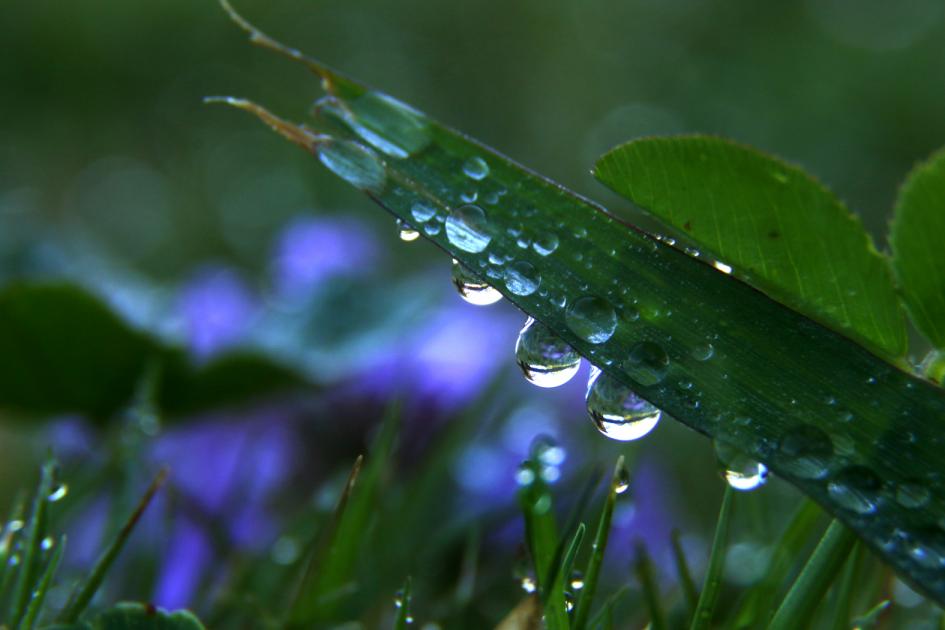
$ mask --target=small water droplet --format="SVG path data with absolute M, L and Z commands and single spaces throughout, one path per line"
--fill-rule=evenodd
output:
M 945 532 L 938 528 L 933 527 L 917 532 L 908 546 L 908 553 L 917 563 L 927 569 L 938 570 L 945 566 Z
M 69 485 L 63 483 L 56 486 L 51 492 L 48 497 L 49 502 L 56 502 L 61 500 L 66 497 L 69 491 Z
M 554 252 L 559 245 L 559 239 L 554 233 L 544 233 L 536 237 L 532 243 L 532 249 L 541 256 L 547 256 Z
M 617 470 L 613 480 L 613 490 L 616 495 L 621 495 L 627 492 L 630 486 L 630 472 L 625 464 L 621 464 Z
M 22 530 L 25 525 L 24 521 L 20 519 L 15 519 L 7 522 L 7 531 L 10 533 L 14 533 L 18 531 Z
M 566 323 L 572 332 L 582 339 L 592 344 L 600 344 L 610 339 L 616 329 L 617 319 L 613 307 L 606 301 L 600 298 L 592 296 L 583 296 L 574 302 L 565 314 Z
M 394 598 L 394 603 L 395 607 L 399 609 L 403 607 L 405 603 L 405 594 L 402 588 L 395 593 Z
M 691 355 L 695 360 L 702 361 L 709 361 L 714 355 L 715 350 L 713 345 L 710 343 L 704 343 L 696 346 L 691 350 Z
M 569 613 L 573 611 L 575 606 L 575 600 L 573 594 L 565 590 L 564 595 L 564 603 L 565 611 Z
M 624 365 L 625 369 L 630 377 L 639 384 L 646 386 L 655 385 L 663 380 L 670 363 L 668 355 L 660 345 L 654 342 L 644 341 L 636 344 L 632 347 L 628 358 Z
M 606 436 L 619 441 L 629 441 L 638 439 L 649 433 L 657 425 L 662 412 L 647 401 L 639 397 L 627 386 L 595 366 L 591 370 L 586 400 L 588 412 L 599 431 Z
M 431 236 L 435 236 L 441 233 L 442 227 L 439 223 L 435 222 L 430 222 L 423 224 L 423 231 L 426 235 Z
M 472 203 L 478 200 L 478 191 L 474 190 L 465 190 L 460 195 L 460 200 L 465 203 Z
M 840 471 L 828 484 L 828 492 L 835 502 L 844 508 L 859 514 L 870 514 L 876 511 L 882 483 L 878 476 L 865 466 L 851 466 Z
M 723 273 L 727 274 L 731 274 L 733 270 L 731 266 L 720 261 L 716 260 L 713 264 L 715 268 Z
M 532 264 L 525 261 L 516 261 L 508 266 L 505 273 L 505 280 L 508 290 L 515 295 L 522 296 L 528 296 L 535 292 L 539 286 L 541 277 L 538 271 Z
M 344 140 L 331 140 L 318 145 L 317 152 L 319 160 L 336 175 L 357 188 L 375 192 L 379 192 L 383 189 L 386 178 L 386 169 L 374 152 L 360 144 Z
M 537 587 L 534 577 L 527 575 L 522 577 L 520 581 L 520 585 L 523 591 L 527 593 L 531 594 L 536 592 Z
M 399 229 L 399 239 L 405 242 L 411 242 L 417 240 L 420 236 L 419 232 L 408 225 L 402 220 L 398 219 L 396 222 Z
M 569 582 L 570 588 L 575 591 L 579 591 L 584 588 L 585 584 L 584 576 L 582 572 L 578 571 L 573 571 Z
M 478 206 L 470 204 L 458 207 L 451 211 L 446 220 L 446 232 L 449 242 L 461 250 L 471 253 L 479 253 L 485 250 L 492 238 L 489 224 L 484 211 Z
M 502 294 L 487 283 L 481 280 L 460 263 L 454 261 L 452 269 L 452 281 L 462 299 L 471 304 L 482 306 L 493 304 L 502 298 Z
M 515 478 L 517 485 L 524 487 L 530 486 L 535 481 L 536 477 L 535 472 L 531 465 L 527 463 L 523 463 L 516 471 Z
M 463 165 L 463 171 L 466 176 L 474 180 L 479 181 L 487 177 L 490 171 L 488 164 L 480 157 L 476 156 L 465 161 Z
M 410 156 L 427 146 L 432 140 L 427 122 L 423 114 L 403 103 L 385 94 L 378 92 L 369 92 L 350 102 L 351 113 L 336 106 L 336 110 L 341 110 L 340 117 L 359 137 L 386 155 L 400 159 Z
M 725 440 L 716 440 L 714 444 L 717 457 L 722 468 L 727 483 L 735 490 L 748 491 L 761 487 L 767 482 L 768 471 L 765 465 L 751 458 L 729 442 Z
M 828 436 L 821 430 L 811 425 L 802 425 L 787 433 L 779 442 L 779 450 L 782 457 L 781 465 L 784 470 L 801 478 L 808 479 L 820 479 L 827 475 L 829 462 L 834 453 L 832 442 Z
M 46 537 L 41 540 L 40 544 L 40 548 L 44 551 L 48 551 L 54 546 L 55 542 L 52 537 Z
M 930 491 L 928 487 L 920 482 L 907 482 L 899 484 L 897 488 L 895 497 L 898 504 L 903 507 L 909 509 L 916 509 L 921 508 L 928 504 L 931 497 Z
M 587 232 L 586 228 L 578 226 L 575 230 L 573 235 L 577 238 L 583 238 L 587 236 Z
M 580 366 L 581 357 L 564 341 L 541 323 L 529 318 L 517 339 L 515 349 L 516 359 L 527 380 L 537 386 L 547 388 L 560 386 L 569 381 L 577 372 Z
M 425 223 L 434 217 L 436 213 L 436 207 L 431 204 L 423 202 L 417 202 L 411 206 L 411 214 L 416 221 L 420 223 Z

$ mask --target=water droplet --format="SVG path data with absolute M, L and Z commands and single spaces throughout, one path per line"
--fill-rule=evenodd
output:
M 768 471 L 765 465 L 751 458 L 729 442 L 724 440 L 716 440 L 714 444 L 717 457 L 723 469 L 726 481 L 734 490 L 749 491 L 761 487 L 767 482 Z
M 541 323 L 529 318 L 517 339 L 515 349 L 516 359 L 527 380 L 537 386 L 547 388 L 560 386 L 569 381 L 577 372 L 580 366 L 581 357 L 569 345 Z
M 484 211 L 477 205 L 464 205 L 452 210 L 446 220 L 446 231 L 449 242 L 461 250 L 472 253 L 479 253 L 485 250 L 492 238 L 489 225 Z
M 318 145 L 317 152 L 319 161 L 335 174 L 357 188 L 375 192 L 379 192 L 383 189 L 386 178 L 386 169 L 374 152 L 360 144 L 344 140 L 332 140 Z
M 520 583 L 522 590 L 527 593 L 531 594 L 536 592 L 537 586 L 534 578 L 530 575 L 526 575 L 521 578 Z
M 436 207 L 431 204 L 423 202 L 416 202 L 411 208 L 411 214 L 416 221 L 420 223 L 425 223 L 434 217 L 436 213 Z
M 621 495 L 627 492 L 630 486 L 630 474 L 629 470 L 625 464 L 622 464 L 617 470 L 613 480 L 613 490 L 616 495 Z
M 617 319 L 613 307 L 606 301 L 600 298 L 592 296 L 583 296 L 574 302 L 565 314 L 566 325 L 579 337 L 592 344 L 600 344 L 610 339 L 616 329 Z
M 271 552 L 272 560 L 278 564 L 286 566 L 294 563 L 299 557 L 301 550 L 301 546 L 298 541 L 293 537 L 284 535 L 279 537 L 273 545 Z
M 490 170 L 488 164 L 480 157 L 476 156 L 465 161 L 463 165 L 463 171 L 466 176 L 477 181 L 481 180 L 488 176 Z
M 908 548 L 909 555 L 919 564 L 927 569 L 938 570 L 945 566 L 945 532 L 938 528 L 933 527 L 916 533 Z
M 569 582 L 570 588 L 575 591 L 579 591 L 584 588 L 585 584 L 584 576 L 582 572 L 578 571 L 573 571 Z
M 46 537 L 41 540 L 40 544 L 40 548 L 44 551 L 48 551 L 54 546 L 55 542 L 52 537 Z
M 898 485 L 895 497 L 898 504 L 903 507 L 909 509 L 916 509 L 921 508 L 928 504 L 931 494 L 928 488 L 920 482 L 906 482 Z
M 339 106 L 336 110 L 342 110 L 340 117 L 359 137 L 376 149 L 389 156 L 401 159 L 410 156 L 426 147 L 432 140 L 427 122 L 423 114 L 387 95 L 379 92 L 369 92 L 353 100 L 350 104 L 351 113 L 344 112 Z
M 833 446 L 828 436 L 822 431 L 811 425 L 802 425 L 784 435 L 779 444 L 779 449 L 782 456 L 781 467 L 786 471 L 798 477 L 806 479 L 820 479 L 827 475 L 830 458 L 834 455 Z
M 465 190 L 460 195 L 460 200 L 465 203 L 472 203 L 478 200 L 478 191 L 474 190 Z
M 732 274 L 732 267 L 718 260 L 713 263 L 713 265 L 715 268 L 723 273 L 728 274 Z
M 518 468 L 515 475 L 515 480 L 518 485 L 524 487 L 530 486 L 535 481 L 536 477 L 535 472 L 531 465 L 527 463 L 523 463 Z
M 399 239 L 405 242 L 411 242 L 417 240 L 420 236 L 419 232 L 408 225 L 402 220 L 398 219 L 396 223 L 399 229 Z
M 22 530 L 25 525 L 24 521 L 20 519 L 15 519 L 7 522 L 7 531 L 10 533 L 14 533 L 18 531 Z
M 536 291 L 540 283 L 540 275 L 538 271 L 532 264 L 525 261 L 516 261 L 508 266 L 505 273 L 505 280 L 508 290 L 515 295 L 522 296 L 526 296 L 530 295 Z
M 652 386 L 663 380 L 670 362 L 668 355 L 662 347 L 656 343 L 648 341 L 644 341 L 636 344 L 632 347 L 627 361 L 625 362 L 624 367 L 630 377 L 639 384 L 646 386 Z
M 434 236 L 438 235 L 442 231 L 442 227 L 439 223 L 435 222 L 431 222 L 423 224 L 423 231 L 426 235 L 430 236 Z
M 851 466 L 840 471 L 828 484 L 828 493 L 835 502 L 844 508 L 860 514 L 870 514 L 876 511 L 882 482 L 872 470 L 864 466 Z
M 575 606 L 575 602 L 573 594 L 565 590 L 564 595 L 564 603 L 565 611 L 569 613 L 573 611 Z
M 452 269 L 452 281 L 462 299 L 471 304 L 482 306 L 493 304 L 502 298 L 502 294 L 497 290 L 477 277 L 462 264 L 454 261 Z
M 394 601 L 395 607 L 399 609 L 403 607 L 405 603 L 410 603 L 405 601 L 405 594 L 402 588 L 395 593 L 394 597 Z
M 555 251 L 559 245 L 559 239 L 554 233 L 545 233 L 536 237 L 532 243 L 532 249 L 541 256 L 545 256 L 549 255 Z
M 710 343 L 703 343 L 705 344 L 700 344 L 694 347 L 691 352 L 691 356 L 696 360 L 701 361 L 707 361 L 713 357 L 715 351 L 714 346 Z
M 599 431 L 609 438 L 621 441 L 629 441 L 638 439 L 649 433 L 657 425 L 662 412 L 647 401 L 639 397 L 627 386 L 594 366 L 591 371 L 586 400 L 588 412 Z
M 62 483 L 55 487 L 48 496 L 48 500 L 51 502 L 56 502 L 61 500 L 66 497 L 69 491 L 69 487 L 66 483 Z

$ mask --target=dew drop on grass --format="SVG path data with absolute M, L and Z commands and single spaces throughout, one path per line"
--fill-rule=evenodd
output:
M 527 463 L 523 463 L 518 468 L 515 474 L 515 480 L 517 484 L 522 487 L 530 486 L 535 481 L 536 477 L 534 470 L 531 465 Z
M 629 441 L 638 439 L 649 433 L 658 424 L 662 412 L 650 403 L 636 395 L 629 387 L 594 366 L 591 371 L 586 399 L 588 413 L 599 431 L 609 438 L 621 441 Z
M 573 611 L 575 606 L 575 602 L 574 595 L 568 591 L 564 591 L 564 602 L 565 612 L 569 613 Z
M 693 358 L 698 361 L 709 361 L 714 355 L 715 350 L 713 345 L 710 343 L 703 343 L 694 347 L 690 353 Z
M 505 282 L 508 289 L 512 294 L 520 296 L 527 296 L 533 294 L 538 288 L 541 278 L 540 274 L 534 266 L 526 261 L 516 261 L 508 266 L 505 272 Z
M 603 299 L 593 296 L 583 296 L 575 301 L 565 313 L 565 320 L 569 329 L 580 338 L 592 344 L 600 344 L 610 339 L 616 329 L 617 321 L 616 313 L 611 305 Z
M 928 487 L 920 482 L 907 482 L 898 485 L 895 496 L 897 503 L 901 506 L 907 509 L 916 509 L 921 508 L 928 504 L 931 497 Z
M 411 214 L 416 221 L 420 223 L 425 223 L 434 217 L 436 213 L 436 207 L 431 204 L 424 202 L 417 202 L 412 205 L 411 210 Z
M 537 588 L 535 580 L 532 576 L 528 575 L 524 575 L 520 581 L 520 585 L 523 591 L 529 594 L 535 593 Z
M 554 233 L 546 233 L 540 235 L 535 238 L 531 245 L 533 250 L 541 256 L 547 256 L 554 252 L 559 247 L 559 239 Z
M 333 173 L 355 187 L 364 190 L 379 192 L 383 189 L 386 177 L 386 170 L 377 155 L 371 150 L 357 143 L 344 140 L 331 140 L 318 145 L 317 152 L 319 160 Z
M 463 165 L 463 171 L 466 176 L 474 180 L 479 181 L 487 177 L 490 171 L 488 164 L 480 157 L 476 156 L 465 161 Z
M 399 230 L 399 237 L 401 241 L 410 242 L 417 240 L 420 236 L 419 232 L 408 225 L 402 220 L 398 219 L 396 223 Z
M 731 274 L 733 270 L 731 266 L 727 264 L 717 260 L 712 264 L 715 268 L 725 274 Z
M 63 483 L 58 485 L 54 488 L 52 490 L 48 496 L 48 501 L 53 502 L 57 502 L 61 500 L 67 496 L 69 491 L 69 486 Z
M 432 140 L 429 131 L 429 126 L 424 115 L 405 104 L 385 94 L 378 92 L 369 92 L 351 101 L 350 105 L 351 113 L 340 115 L 345 123 L 363 140 L 386 155 L 400 159 L 406 158 L 425 148 Z
M 833 445 L 829 437 L 821 430 L 811 425 L 802 425 L 785 434 L 778 445 L 781 457 L 781 467 L 786 471 L 798 477 L 806 479 L 820 479 L 827 475 L 830 460 L 834 453 Z
M 765 465 L 751 458 L 726 440 L 716 440 L 714 444 L 716 455 L 723 470 L 723 474 L 726 481 L 734 490 L 749 491 L 763 486 L 767 482 L 768 471 Z
M 928 569 L 938 570 L 945 566 L 945 532 L 938 528 L 930 528 L 918 533 L 908 546 L 908 553 L 918 564 Z
M 584 588 L 585 584 L 584 576 L 582 572 L 578 571 L 573 571 L 569 582 L 570 588 L 575 591 L 579 591 Z
M 462 299 L 468 303 L 479 306 L 492 305 L 503 297 L 500 292 L 487 283 L 481 280 L 459 262 L 454 261 L 452 269 L 452 281 Z
M 446 232 L 449 242 L 456 247 L 466 252 L 473 253 L 479 253 L 485 250 L 492 238 L 490 226 L 483 209 L 476 205 L 468 204 L 456 208 L 451 211 L 446 220 Z
M 624 364 L 624 368 L 632 379 L 643 386 L 652 386 L 662 381 L 669 366 L 669 357 L 663 348 L 655 342 L 643 341 L 636 344 L 632 347 L 628 358 Z
M 564 341 L 539 322 L 529 318 L 517 338 L 515 349 L 516 360 L 528 381 L 537 386 L 547 388 L 557 387 L 569 381 L 577 372 L 580 366 L 581 357 Z
M 614 479 L 613 480 L 613 490 L 617 495 L 621 495 L 627 492 L 630 486 L 630 471 L 624 463 L 617 471 Z
M 438 235 L 442 231 L 442 227 L 439 223 L 435 222 L 428 222 L 423 225 L 423 231 L 426 235 L 430 236 L 434 236 Z
M 831 479 L 827 486 L 828 492 L 832 499 L 843 508 L 861 514 L 871 514 L 876 511 L 882 484 L 878 476 L 865 466 L 852 466 L 842 470 Z
M 52 537 L 46 537 L 41 540 L 40 545 L 41 550 L 46 551 L 50 550 L 54 546 L 55 542 Z

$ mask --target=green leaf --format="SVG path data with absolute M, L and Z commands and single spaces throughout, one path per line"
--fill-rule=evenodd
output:
M 687 236 L 707 253 L 734 267 L 736 273 L 777 300 L 891 357 L 904 355 L 907 342 L 904 321 L 886 262 L 878 253 L 861 223 L 832 193 L 798 167 L 724 139 L 705 136 L 637 139 L 611 150 L 597 161 L 594 174 L 600 181 Z
M 945 238 L 945 150 L 940 150 L 926 162 L 916 167 L 908 176 L 899 194 L 891 227 L 890 242 L 893 253 L 893 266 L 904 302 L 915 325 L 932 343 L 936 348 L 945 349 L 945 267 L 943 263 L 942 243 Z
M 685 601 L 687 614 L 691 619 L 694 615 L 698 601 L 698 596 L 694 581 L 692 577 L 682 544 L 679 530 L 674 530 L 671 534 L 671 541 L 675 565 L 679 582 Z
M 712 545 L 703 585 L 690 626 L 691 630 L 704 630 L 710 628 L 716 604 L 720 593 L 725 560 L 728 550 L 728 535 L 734 492 L 731 486 L 726 484 Z
M 635 570 L 638 576 L 649 613 L 649 627 L 653 630 L 666 630 L 668 627 L 665 614 L 662 607 L 659 589 L 654 573 L 653 565 L 645 546 L 642 542 L 637 542 L 636 549 Z
M 80 413 L 102 424 L 127 405 L 148 365 L 156 361 L 161 365 L 161 390 L 157 396 L 166 414 L 177 416 L 234 404 L 302 386 L 303 379 L 287 369 L 260 357 L 244 353 L 223 356 L 203 366 L 194 366 L 182 350 L 163 346 L 147 335 L 132 328 L 95 297 L 73 285 L 15 283 L 0 289 L 0 410 L 27 416 Z
M 936 559 L 945 557 L 945 533 L 937 523 L 945 508 L 945 487 L 927 483 L 928 475 L 945 474 L 945 460 L 940 456 L 945 432 L 945 391 L 880 359 L 867 349 L 670 245 L 623 224 L 597 206 L 403 104 L 372 90 L 280 45 L 241 21 L 256 44 L 277 50 L 307 65 L 322 78 L 331 95 L 319 105 L 315 129 L 294 125 L 245 100 L 229 99 L 228 104 L 250 111 L 287 138 L 312 152 L 324 166 L 368 195 L 458 261 L 493 284 L 498 291 L 610 375 L 692 429 L 725 440 L 793 484 L 862 536 L 868 545 L 926 593 L 945 603 L 945 582 Z M 921 503 L 907 510 L 898 508 L 888 491 L 919 480 Z M 891 533 L 898 530 L 911 544 L 887 545 Z M 403 134 L 424 134 L 424 144 Z M 918 545 L 925 553 L 909 553 L 910 545 Z M 467 205 L 473 191 L 479 205 Z
M 119 603 L 98 617 L 93 625 L 96 630 L 204 630 L 203 624 L 189 611 L 182 610 L 169 612 L 149 604 L 131 603 Z
M 855 535 L 839 522 L 834 521 L 827 531 L 776 612 L 769 626 L 769 630 L 787 630 L 807 626 L 821 600 L 823 599 L 833 581 L 844 565 L 856 541 Z

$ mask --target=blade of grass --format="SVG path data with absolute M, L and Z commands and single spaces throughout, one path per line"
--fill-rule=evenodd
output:
M 628 476 L 624 456 L 620 455 L 617 460 L 598 523 L 589 559 L 584 572 L 584 587 L 579 594 L 574 616 L 573 626 L 575 630 L 583 630 L 589 617 L 598 583 L 599 575 L 608 541 L 613 513 L 618 495 L 626 490 L 625 484 Z
M 42 575 L 38 584 L 32 593 L 30 601 L 25 614 L 17 630 L 32 630 L 39 616 L 53 578 L 57 572 L 63 555 L 67 537 L 62 536 L 55 545 L 53 552 Z
M 945 583 L 936 567 L 928 567 L 899 546 L 882 546 L 889 532 L 899 529 L 921 544 L 938 545 L 937 533 L 920 526 L 935 521 L 945 505 L 945 490 L 932 486 L 929 504 L 907 515 L 896 509 L 883 509 L 863 519 L 829 493 L 823 480 L 798 465 L 797 440 L 816 432 L 816 450 L 826 469 L 864 465 L 889 487 L 945 469 L 937 443 L 945 423 L 945 391 L 886 362 L 858 344 L 777 303 L 755 289 L 672 246 L 623 224 L 600 208 L 399 102 L 343 77 L 310 60 L 304 60 L 327 83 L 331 97 L 319 109 L 319 127 L 331 129 L 332 140 L 318 142 L 314 152 L 322 163 L 409 225 L 419 227 L 411 211 L 418 202 L 435 209 L 422 234 L 468 268 L 484 275 L 502 294 L 612 376 L 693 429 L 727 441 L 803 491 L 860 534 L 876 552 L 940 602 L 945 602 Z M 657 345 L 668 359 L 665 382 L 640 383 L 625 358 L 641 343 Z M 589 334 L 575 310 L 583 304 L 602 317 L 607 335 Z M 299 61 L 301 54 L 278 45 L 242 21 L 254 41 Z M 522 296 L 515 280 L 524 268 L 543 288 Z M 490 173 L 480 180 L 467 177 L 463 165 L 474 159 L 485 161 Z M 519 225 L 528 239 L 558 243 L 550 255 L 544 247 L 520 249 Z M 712 360 L 700 361 L 692 353 L 711 338 Z M 472 210 L 462 198 L 473 186 L 482 202 Z M 515 262 L 507 266 L 489 263 L 490 253 Z M 683 379 L 694 384 L 692 390 L 666 386 Z M 835 437 L 850 445 L 842 455 L 833 447 Z
M 769 626 L 769 630 L 790 630 L 800 627 L 806 627 L 831 584 L 842 568 L 856 540 L 855 534 L 841 523 L 833 521 L 817 547 L 777 610 Z
M 839 586 L 836 601 L 833 606 L 834 613 L 832 626 L 833 630 L 850 630 L 852 614 L 852 601 L 860 584 L 863 549 L 862 545 L 856 543 L 847 561 L 844 574 Z
M 394 626 L 395 630 L 407 630 L 412 621 L 410 610 L 411 602 L 411 578 L 408 576 L 402 589 L 396 599 L 398 602 L 398 614 Z
M 553 583 L 553 588 L 557 591 L 561 591 L 561 598 L 565 603 L 565 610 L 568 611 L 573 608 L 574 602 L 569 602 L 567 591 L 570 581 L 573 565 L 576 557 L 579 552 L 585 536 L 586 528 L 584 523 L 580 523 L 571 539 L 556 576 Z
M 619 589 L 608 597 L 595 615 L 590 620 L 586 627 L 596 629 L 602 626 L 610 629 L 613 625 L 613 610 L 617 602 L 630 591 L 630 585 L 624 585 Z
M 728 534 L 731 516 L 734 492 L 731 486 L 726 484 L 706 572 L 704 582 L 690 626 L 691 630 L 706 630 L 710 628 L 715 607 L 721 588 L 722 577 L 728 546 Z
M 660 592 L 655 579 L 653 566 L 645 545 L 641 542 L 637 542 L 636 549 L 635 571 L 640 582 L 650 616 L 649 627 L 653 630 L 664 630 L 668 628 L 665 614 L 662 608 Z
M 686 605 L 688 619 L 694 616 L 698 600 L 698 594 L 685 555 L 681 542 L 679 530 L 674 529 L 671 534 L 671 539 L 674 561 L 680 585 Z
M 26 533 L 19 571 L 14 592 L 12 613 L 10 617 L 11 627 L 17 627 L 25 614 L 33 590 L 37 581 L 42 553 L 42 541 L 45 536 L 49 497 L 54 483 L 56 463 L 50 458 L 42 465 L 39 485 L 33 499 L 30 516 L 26 524 Z
M 13 565 L 12 560 L 24 523 L 27 499 L 24 493 L 20 493 L 14 501 L 13 506 L 7 519 L 4 523 L 2 538 L 0 542 L 0 618 L 6 618 L 9 612 L 6 607 L 8 590 L 14 579 L 19 565 Z
M 82 583 L 75 588 L 59 616 L 59 623 L 75 623 L 90 603 L 103 582 L 108 572 L 127 542 L 136 526 L 156 494 L 165 483 L 170 472 L 165 468 L 159 471 L 141 498 L 136 508 L 128 518 L 118 533 L 96 562 L 88 576 Z
M 862 615 L 856 618 L 851 625 L 858 630 L 865 630 L 874 627 L 878 622 L 881 615 L 892 606 L 891 600 L 883 600 L 871 608 Z

